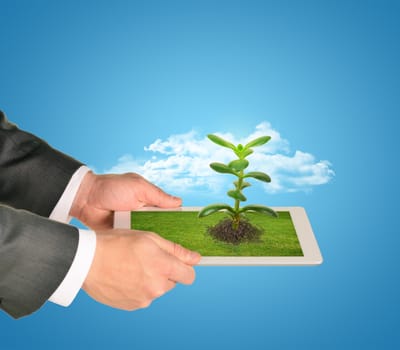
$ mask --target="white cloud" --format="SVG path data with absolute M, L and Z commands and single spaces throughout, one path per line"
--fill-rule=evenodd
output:
M 201 136 L 193 130 L 187 133 L 169 136 L 166 140 L 158 139 L 144 149 L 149 153 L 149 158 L 145 161 L 136 159 L 132 155 L 127 154 L 119 158 L 117 164 L 105 172 L 110 173 L 136 172 L 166 190 L 181 195 L 194 192 L 201 193 L 205 191 L 216 193 L 226 190 L 233 179 L 232 176 L 217 174 L 208 166 L 212 162 L 220 162 L 227 163 L 235 157 L 231 150 L 217 146 L 205 136 Z M 271 140 L 265 145 L 255 148 L 254 153 L 249 157 L 250 165 L 248 170 L 262 171 L 268 173 L 272 179 L 271 183 L 263 185 L 264 190 L 269 193 L 308 191 L 314 186 L 328 183 L 334 175 L 330 162 L 326 160 L 317 161 L 312 154 L 297 150 L 293 153 L 290 152 L 289 142 L 285 139 L 267 121 L 256 126 L 255 131 L 245 139 L 237 139 L 229 133 L 215 133 L 235 144 L 241 143 L 245 144 L 250 140 L 263 135 L 271 135 Z

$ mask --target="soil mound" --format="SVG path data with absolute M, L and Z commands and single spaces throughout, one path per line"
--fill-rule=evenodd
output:
M 242 218 L 237 229 L 234 228 L 233 222 L 231 218 L 226 218 L 214 226 L 208 228 L 208 233 L 213 237 L 218 240 L 234 244 L 239 244 L 243 242 L 255 241 L 259 241 L 260 236 L 263 232 L 262 230 L 254 226 L 247 220 Z

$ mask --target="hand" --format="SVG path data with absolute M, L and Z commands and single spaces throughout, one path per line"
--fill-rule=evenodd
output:
M 192 266 L 198 263 L 200 259 L 200 254 L 186 249 L 175 243 L 168 241 L 154 233 L 140 231 L 122 230 L 108 230 L 97 233 L 97 244 L 94 259 L 87 277 L 84 283 L 83 288 L 91 297 L 97 301 L 119 309 L 132 310 L 149 306 L 152 301 L 175 287 L 176 283 L 192 284 L 195 278 L 195 273 Z
M 170 208 L 179 207 L 182 203 L 181 199 L 165 193 L 161 189 L 147 181 L 141 176 L 134 173 L 130 173 L 119 175 L 96 175 L 89 171 L 84 178 L 76 196 L 70 211 L 70 215 L 76 218 L 89 227 L 93 229 L 101 229 L 112 228 L 114 211 L 121 210 L 134 210 L 144 206 L 155 206 L 163 208 Z

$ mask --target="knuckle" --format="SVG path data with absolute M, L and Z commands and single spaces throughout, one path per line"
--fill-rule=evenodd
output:
M 137 309 L 138 307 L 137 302 L 133 300 L 128 300 L 121 303 L 113 305 L 115 307 L 122 310 L 127 311 L 133 311 Z
M 126 310 L 124 311 L 135 311 L 137 309 L 137 305 L 136 304 L 132 305 L 134 304 L 128 306 L 122 309 Z
M 154 290 L 153 290 L 151 295 L 152 299 L 155 299 L 161 297 L 164 293 L 165 292 L 161 289 L 156 289 Z
M 138 308 L 142 309 L 147 308 L 151 305 L 152 301 L 151 299 L 146 299 L 142 301 L 138 304 Z
M 150 299 L 154 299 L 158 298 L 164 294 L 165 292 L 163 287 L 161 283 L 155 283 L 148 289 L 147 294 L 148 298 Z
M 173 247 L 173 251 L 175 256 L 181 256 L 184 252 L 184 248 L 179 244 L 174 242 L 173 245 L 174 243 Z
M 174 243 L 174 255 L 181 258 L 182 259 L 186 261 L 190 260 L 190 254 L 191 252 L 189 250 L 177 243 Z
M 134 172 L 128 172 L 124 174 L 126 176 L 134 179 L 138 179 L 142 178 L 141 175 L 138 174 Z

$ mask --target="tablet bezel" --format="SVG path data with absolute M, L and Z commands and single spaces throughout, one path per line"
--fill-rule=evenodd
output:
M 246 257 L 242 256 L 238 257 L 210 256 L 203 256 L 199 264 L 205 266 L 222 266 L 226 265 L 241 266 L 268 266 L 291 265 L 317 265 L 322 264 L 323 260 L 320 250 L 304 207 L 271 207 L 276 211 L 287 211 L 290 213 L 303 254 L 303 256 L 268 256 Z M 131 211 L 120 211 L 115 213 L 114 218 L 114 228 L 131 229 Z M 184 207 L 169 209 L 164 209 L 152 207 L 143 207 L 137 211 L 198 211 L 202 209 L 201 207 Z

